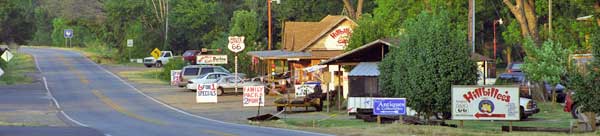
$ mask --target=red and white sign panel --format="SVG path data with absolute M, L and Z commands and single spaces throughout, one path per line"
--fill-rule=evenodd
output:
M 455 120 L 520 120 L 519 107 L 519 90 L 517 86 L 452 86 L 452 119 Z
M 244 107 L 251 106 L 264 106 L 264 99 L 265 95 L 264 90 L 264 86 L 244 86 L 243 89 L 243 105 Z
M 227 64 L 228 59 L 227 56 L 228 55 L 199 55 L 195 58 L 197 58 L 197 64 Z
M 199 103 L 217 103 L 217 93 L 216 84 L 200 84 L 197 86 L 196 97 L 196 102 Z
M 171 77 L 170 82 L 171 84 L 169 85 L 174 86 L 178 85 L 179 81 L 180 83 L 181 77 L 180 78 L 181 74 L 181 70 L 171 70 Z

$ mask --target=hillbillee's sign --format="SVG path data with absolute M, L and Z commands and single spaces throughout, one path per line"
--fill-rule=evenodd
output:
M 452 119 L 455 120 L 519 120 L 519 94 L 517 86 L 452 86 Z

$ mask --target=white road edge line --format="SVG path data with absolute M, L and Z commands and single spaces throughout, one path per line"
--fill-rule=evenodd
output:
M 327 135 L 329 134 L 316 133 L 312 132 L 295 130 L 291 129 L 286 129 L 270 127 L 263 127 L 250 125 L 238 124 L 216 120 L 200 116 L 193 114 L 187 112 L 171 106 L 160 101 L 142 92 L 134 86 L 127 82 L 121 78 L 98 64 L 95 63 L 88 58 L 83 56 L 81 57 L 83 57 L 91 63 L 93 64 L 104 71 L 108 73 L 122 82 L 142 95 L 153 101 L 158 103 L 170 109 L 180 113 L 186 115 L 197 118 L 216 122 L 224 124 L 227 124 L 235 126 L 249 127 L 262 128 L 266 128 L 276 130 L 282 130 L 296 132 L 315 135 Z M 82 55 L 78 52 L 74 52 L 76 53 L 80 55 Z
M 69 120 L 74 123 L 80 126 L 86 127 L 90 127 L 89 126 L 71 118 L 70 116 L 63 111 L 58 102 L 53 95 L 49 89 L 47 83 L 45 76 L 43 76 L 42 79 L 44 83 L 44 86 L 47 92 L 54 104 L 63 116 L 64 116 Z M 33 55 L 32 55 L 37 68 L 40 73 L 42 73 L 41 68 L 40 70 L 39 64 L 36 57 Z

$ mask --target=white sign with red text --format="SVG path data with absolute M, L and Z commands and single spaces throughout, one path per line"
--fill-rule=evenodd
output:
M 452 119 L 455 120 L 520 120 L 519 107 L 519 93 L 518 86 L 452 86 Z
M 181 70 L 171 70 L 171 78 L 170 82 L 171 84 L 169 85 L 174 86 L 178 85 L 181 79 Z
M 342 50 L 345 48 L 349 41 L 351 33 L 352 33 L 352 28 L 349 26 L 339 26 L 327 35 L 325 42 L 325 48 L 327 48 L 329 50 Z
M 243 105 L 244 107 L 251 106 L 264 106 L 264 99 L 265 95 L 264 90 L 264 86 L 244 86 L 243 89 Z
M 196 102 L 199 103 L 217 103 L 217 93 L 216 84 L 198 84 L 196 94 Z
M 228 60 L 227 55 L 199 55 L 195 58 L 197 58 L 197 64 L 227 64 Z

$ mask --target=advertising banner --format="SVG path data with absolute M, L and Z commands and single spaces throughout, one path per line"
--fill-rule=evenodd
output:
M 199 103 L 217 103 L 217 89 L 215 88 L 216 84 L 200 84 L 197 86 L 196 97 L 196 102 Z
M 517 86 L 452 86 L 452 119 L 455 120 L 520 120 L 519 107 L 519 91 Z
M 171 74 L 170 85 L 173 86 L 177 86 L 181 79 L 181 70 L 171 70 Z
M 373 114 L 376 115 L 406 115 L 406 99 L 404 98 L 375 98 L 373 101 Z
M 197 64 L 227 64 L 228 58 L 227 60 L 227 55 L 199 55 L 195 58 L 197 59 Z
M 253 106 L 264 106 L 264 99 L 265 95 L 264 90 L 264 86 L 244 86 L 243 89 L 243 105 L 244 107 Z
M 317 85 L 313 84 L 303 84 L 301 85 L 295 85 L 295 97 L 305 97 L 306 95 L 314 92 L 314 87 Z

